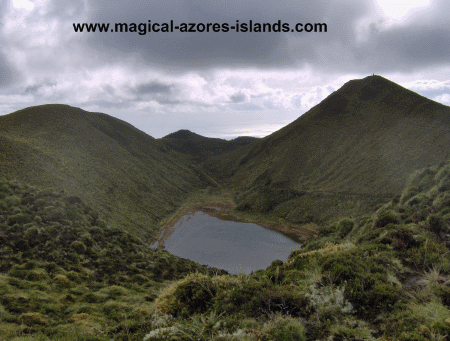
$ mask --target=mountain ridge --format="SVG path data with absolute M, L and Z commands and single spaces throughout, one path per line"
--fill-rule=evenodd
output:
M 195 133 L 188 130 L 182 129 L 167 135 L 158 140 L 171 149 L 191 157 L 193 161 L 198 162 L 203 161 L 212 156 L 219 155 L 233 150 L 246 145 L 256 140 L 258 138 L 242 136 L 229 141 L 224 139 L 206 137 Z
M 244 181 L 248 184 L 265 183 L 269 185 L 275 183 L 287 183 L 295 189 L 311 188 L 313 190 L 363 192 L 360 188 L 367 186 L 367 192 L 398 193 L 402 189 L 408 174 L 416 168 L 445 161 L 450 157 L 448 146 L 450 142 L 450 108 L 421 96 L 379 76 L 370 76 L 360 80 L 353 80 L 348 82 L 340 89 L 331 94 L 327 98 L 291 123 L 270 135 L 251 145 L 247 146 L 241 155 L 235 152 L 213 158 L 205 163 L 205 169 L 222 178 L 229 178 L 228 183 L 234 186 L 245 186 Z M 424 142 L 422 138 L 427 130 L 436 130 L 426 136 L 433 139 L 434 145 Z M 359 179 L 352 177 L 345 178 L 349 173 L 342 168 L 353 169 Z M 414 154 L 411 149 L 414 144 L 419 144 L 421 148 Z M 365 178 L 361 180 L 361 174 L 357 172 L 358 167 L 363 167 L 362 172 Z M 410 162 L 401 152 L 408 154 L 412 157 Z M 222 174 L 219 168 L 231 170 Z M 374 170 L 380 173 L 376 176 L 370 175 Z M 336 182 L 336 177 L 340 177 L 340 181 Z
M 143 236 L 154 233 L 158 220 L 176 208 L 192 189 L 205 185 L 192 165 L 155 139 L 125 122 L 104 114 L 92 113 L 65 105 L 52 104 L 28 108 L 0 117 L 0 139 L 3 143 L 0 147 L 0 174 L 9 179 L 18 179 L 38 186 L 51 187 L 82 198 L 106 217 L 115 221 L 136 235 Z

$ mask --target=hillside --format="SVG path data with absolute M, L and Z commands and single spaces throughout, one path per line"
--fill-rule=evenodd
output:
M 427 168 L 415 172 L 408 187 L 397 197 L 365 215 L 342 219 L 322 228 L 317 238 L 309 240 L 303 247 L 293 252 L 285 263 L 276 260 L 266 269 L 247 276 L 215 276 L 192 274 L 174 283 L 159 294 L 155 302 L 154 321 L 161 321 L 143 340 L 159 340 L 178 336 L 182 340 L 205 339 L 234 340 L 445 340 L 450 333 L 450 164 L 444 163 L 439 166 Z M 190 292 L 196 292 L 196 299 L 187 299 Z
M 450 157 L 450 108 L 430 100 L 404 88 L 380 76 L 371 76 L 363 79 L 350 81 L 295 121 L 267 137 L 252 143 L 241 150 L 214 157 L 206 162 L 205 169 L 232 186 L 242 186 L 248 188 L 255 185 L 264 185 L 276 187 L 287 187 L 298 190 L 340 192 L 371 194 L 398 194 L 402 190 L 408 175 L 415 169 L 445 161 Z
M 150 238 L 153 234 L 156 222 L 176 208 L 191 190 L 204 186 L 198 175 L 198 171 L 192 165 L 158 141 L 125 122 L 101 113 L 93 113 L 65 105 L 53 104 L 26 108 L 4 116 L 0 116 L 0 176 L 62 191 L 70 195 L 82 198 L 112 224 L 118 227 L 123 227 L 137 236 Z
M 37 340 L 110 340 L 109 334 L 124 340 L 132 330 L 134 336 L 141 338 L 150 327 L 146 320 L 152 311 L 157 292 L 166 285 L 168 280 L 180 279 L 190 272 L 211 273 L 226 273 L 215 269 L 211 269 L 194 262 L 174 256 L 165 251 L 153 249 L 139 239 L 119 228 L 112 227 L 94 210 L 78 198 L 0 178 L 0 334 L 2 340 L 23 340 L 40 333 L 48 336 Z
M 169 148 L 176 151 L 189 156 L 196 162 L 203 161 L 209 157 L 225 153 L 246 145 L 259 139 L 252 137 L 239 137 L 230 141 L 222 139 L 205 137 L 187 130 L 179 130 L 179 131 L 169 134 L 158 140 Z
M 100 113 L 92 113 L 64 105 L 47 105 L 27 108 L 0 118 L 0 335 L 6 340 L 138 340 L 142 341 L 161 340 L 444 340 L 450 332 L 450 176 L 449 145 L 450 109 L 407 90 L 377 75 L 349 82 L 296 121 L 269 136 L 221 155 L 220 143 L 188 131 L 176 132 L 158 141 L 122 121 Z M 258 222 L 276 228 L 307 229 L 312 236 L 284 262 L 275 259 L 268 268 L 249 275 L 232 276 L 149 247 L 147 237 L 156 236 L 157 223 L 168 224 L 194 205 L 220 204 L 229 209 L 223 216 Z M 209 152 L 215 154 L 196 166 Z M 185 141 L 197 141 L 187 150 Z
M 379 76 L 370 76 L 363 79 L 352 80 L 289 125 L 264 138 L 232 152 L 210 158 L 204 162 L 203 170 L 223 185 L 236 189 L 238 208 L 246 211 L 267 212 L 295 223 L 307 223 L 313 221 L 321 224 L 352 213 L 355 207 L 360 207 L 360 212 L 370 210 L 380 203 L 399 194 L 406 183 L 409 175 L 415 169 L 437 164 L 448 159 L 450 155 L 450 108 L 421 96 Z
M 345 218 L 321 228 L 317 237 L 292 253 L 285 263 L 275 259 L 268 268 L 249 275 L 231 276 L 170 255 L 164 251 L 153 250 L 132 235 L 111 227 L 80 199 L 0 179 L 0 334 L 6 340 L 142 340 L 283 340 L 443 340 L 450 332 L 450 166 L 448 162 L 415 172 L 400 195 L 368 214 Z

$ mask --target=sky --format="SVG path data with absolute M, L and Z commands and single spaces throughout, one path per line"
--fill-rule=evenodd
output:
M 126 121 L 157 139 L 180 129 L 188 129 L 204 136 L 232 139 L 238 136 L 266 136 L 295 120 L 349 80 L 378 74 L 420 94 L 443 104 L 450 105 L 450 28 L 448 20 L 450 0 L 336 0 L 332 1 L 310 0 L 233 0 L 221 1 L 199 0 L 133 0 L 127 1 L 101 0 L 0 0 L 0 116 L 33 105 L 60 103 L 110 115 Z M 123 23 L 141 25 L 141 31 L 150 24 L 170 23 L 172 19 L 175 26 L 183 23 L 232 25 L 247 23 L 288 23 L 290 30 L 298 23 L 326 23 L 327 32 L 212 32 L 154 32 L 75 32 L 73 23 Z

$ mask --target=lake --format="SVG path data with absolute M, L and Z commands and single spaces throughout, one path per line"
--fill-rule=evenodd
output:
M 255 224 L 226 221 L 210 216 L 203 212 L 196 212 L 184 216 L 174 225 L 175 230 L 164 243 L 166 250 L 175 255 L 198 262 L 202 264 L 226 270 L 232 274 L 242 273 L 249 274 L 253 271 L 267 268 L 275 259 L 285 261 L 292 251 L 301 247 L 301 244 L 278 232 L 267 229 Z

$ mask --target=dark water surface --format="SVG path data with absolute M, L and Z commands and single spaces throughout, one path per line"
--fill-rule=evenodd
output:
M 180 257 L 192 260 L 202 264 L 227 270 L 231 274 L 241 273 L 249 274 L 253 271 L 264 269 L 277 259 L 285 261 L 292 251 L 301 247 L 299 243 L 280 233 L 267 229 L 255 224 L 226 221 L 210 216 L 202 212 L 197 212 L 193 214 L 185 215 L 176 223 L 174 232 L 164 243 L 166 250 Z

